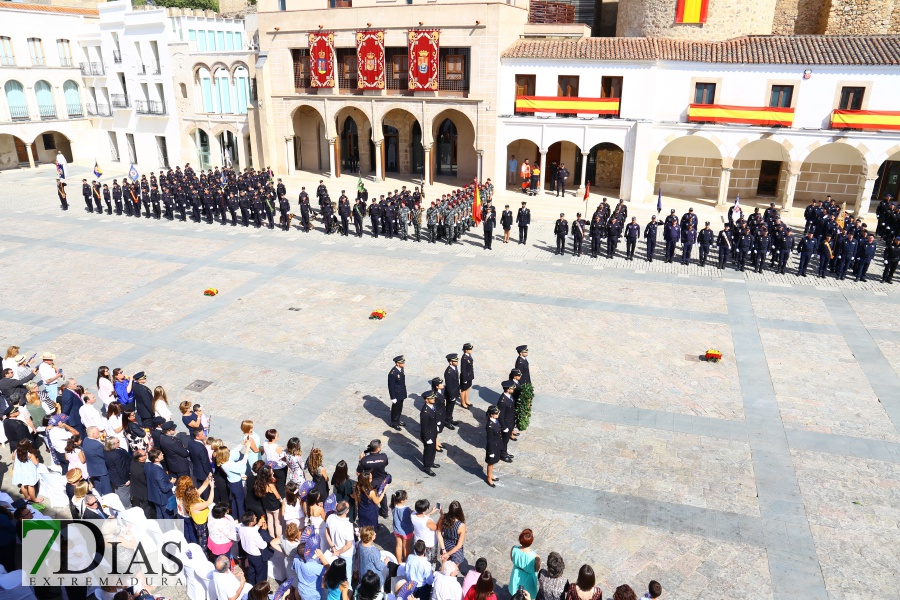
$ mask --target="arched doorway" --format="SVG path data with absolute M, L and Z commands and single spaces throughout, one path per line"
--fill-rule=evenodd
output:
M 292 115 L 294 152 L 294 169 L 315 172 L 330 171 L 331 159 L 328 141 L 325 130 L 325 123 L 319 112 L 311 106 L 299 106 Z
M 202 129 L 197 128 L 194 133 L 194 138 L 197 161 L 200 169 L 205 170 L 210 168 L 210 140 L 208 134 Z
M 400 172 L 400 135 L 397 128 L 387 125 L 383 125 L 384 146 L 385 158 L 385 170 L 388 172 Z
M 510 186 L 520 190 L 522 182 L 520 176 L 522 164 L 527 160 L 531 166 L 540 161 L 540 153 L 537 144 L 530 140 L 526 139 L 519 139 L 507 144 L 506 161 L 505 166 L 507 186 Z M 515 160 L 515 172 L 511 174 L 510 169 L 513 159 Z
M 878 176 L 873 189 L 873 198 L 879 200 L 885 197 L 889 194 L 895 199 L 900 197 L 900 151 L 891 156 L 880 165 L 878 171 Z
M 621 185 L 622 166 L 624 157 L 623 149 L 612 143 L 599 143 L 590 150 L 586 167 L 585 179 L 593 188 L 605 190 L 619 190 Z
M 546 157 L 546 165 L 541 165 L 544 171 L 545 189 L 555 190 L 557 171 L 564 166 L 569 170 L 569 175 L 566 180 L 566 190 L 578 188 L 579 183 L 578 178 L 580 177 L 582 162 L 582 155 L 579 147 L 572 142 L 562 141 L 551 144 L 548 149 Z
M 29 166 L 28 156 L 25 142 L 19 138 L 9 134 L 0 134 L 0 170 L 16 168 L 22 166 Z
M 749 143 L 740 149 L 733 162 L 729 188 L 729 196 L 775 198 L 785 189 L 789 156 L 784 147 L 780 144 L 770 139 L 760 139 Z
M 810 201 L 816 199 L 824 199 L 826 195 L 830 195 L 838 205 L 846 201 L 848 209 L 853 209 L 860 188 L 864 183 L 866 168 L 866 162 L 862 154 L 855 148 L 847 144 L 839 143 L 829 143 L 813 150 L 802 163 L 794 197 L 795 201 Z
M 669 142 L 660 152 L 654 180 L 654 192 L 661 192 L 662 194 L 700 199 L 710 199 L 714 202 L 718 197 L 718 190 L 722 167 L 722 155 L 718 147 L 711 141 L 701 136 L 693 135 L 676 138 Z
M 36 137 L 32 144 L 32 150 L 35 162 L 48 164 L 55 163 L 57 154 L 61 152 L 68 163 L 73 162 L 73 158 L 69 139 L 64 135 L 55 131 L 48 131 L 40 134 Z
M 458 132 L 455 124 L 449 118 L 443 120 L 438 129 L 438 134 L 435 141 L 436 149 L 436 175 L 441 176 L 458 176 L 458 170 L 457 156 L 458 146 Z
M 424 150 L 422 142 L 422 130 L 417 120 L 413 125 L 412 132 L 412 162 L 411 169 L 412 173 L 421 175 L 424 174 Z
M 225 130 L 218 135 L 219 146 L 221 154 L 220 157 L 220 164 L 223 166 L 231 166 L 235 171 L 239 171 L 243 168 L 239 161 L 238 144 L 237 137 L 232 131 Z
M 337 144 L 338 146 L 337 153 L 340 159 L 340 171 L 343 172 L 364 174 L 373 172 L 375 163 L 374 143 L 372 141 L 372 124 L 366 114 L 356 107 L 350 106 L 340 110 L 335 117 L 338 136 Z
M 341 167 L 343 171 L 350 172 L 358 172 L 360 156 L 359 149 L 359 138 L 357 125 L 353 117 L 347 117 L 344 123 L 341 135 Z

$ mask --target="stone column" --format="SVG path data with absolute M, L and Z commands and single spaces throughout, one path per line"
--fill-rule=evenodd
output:
M 329 146 L 329 156 L 331 157 L 330 164 L 330 177 L 335 180 L 337 176 L 336 169 L 336 164 L 339 160 L 340 157 L 337 154 L 336 139 L 333 138 L 328 140 Z
M 26 142 L 25 147 L 27 155 L 30 169 L 35 167 L 35 160 L 33 150 L 33 144 Z
M 483 156 L 484 150 L 476 150 L 477 157 L 477 161 L 476 178 L 480 185 L 483 179 Z
M 286 166 L 286 174 L 290 176 L 294 174 L 295 164 L 296 164 L 295 159 L 294 136 L 285 136 L 286 152 L 287 165 Z
M 538 194 L 543 196 L 545 192 L 544 188 L 545 182 L 547 149 L 540 149 L 540 172 L 538 186 Z
M 383 139 L 378 141 L 374 142 L 375 160 L 375 177 L 376 181 L 385 181 L 384 164 L 382 153 L 383 149 Z
M 240 169 L 242 170 L 252 165 L 247 164 L 248 160 L 247 158 L 246 145 L 245 140 L 243 135 L 240 135 L 236 140 L 238 154 L 237 159 Z M 293 166 L 293 161 L 289 166 L 289 171 Z M 293 149 L 293 144 L 291 144 L 291 148 Z
M 717 207 L 725 207 L 728 201 L 727 196 L 732 168 L 726 168 L 722 167 L 720 174 L 720 179 L 717 200 Z
M 423 188 L 428 185 L 432 185 L 431 174 L 431 147 L 425 148 L 423 146 L 424 167 L 423 176 Z
M 867 178 L 857 197 L 854 207 L 854 213 L 855 217 L 860 218 L 864 217 L 869 211 L 871 202 L 871 198 L 877 178 Z
M 575 192 L 576 198 L 586 186 L 586 167 L 588 160 L 589 156 L 589 152 L 581 152 L 582 157 L 581 170 L 576 181 Z
M 782 201 L 782 211 L 785 213 L 789 213 L 792 209 L 797 183 L 799 179 L 800 173 L 794 173 L 788 172 L 788 176 L 783 198 Z

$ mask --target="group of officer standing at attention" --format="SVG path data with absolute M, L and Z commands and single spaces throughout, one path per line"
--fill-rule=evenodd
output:
M 352 223 L 356 237 L 362 237 L 368 219 L 371 236 L 421 241 L 426 228 L 428 243 L 459 243 L 463 234 L 477 226 L 475 214 L 476 192 L 480 203 L 484 250 L 491 250 L 499 217 L 491 201 L 494 189 L 490 179 L 483 184 L 472 183 L 428 204 L 420 188 L 395 190 L 369 202 L 369 193 L 360 181 L 353 203 L 343 191 L 335 204 L 322 180 L 315 191 L 317 209 L 303 186 L 293 213 L 285 185 L 268 169 L 237 172 L 229 168 L 195 172 L 189 164 L 156 174 L 109 184 L 82 180 L 82 194 L 89 213 L 105 214 L 187 221 L 227 224 L 262 227 L 264 223 L 274 230 L 274 216 L 279 213 L 279 227 L 288 232 L 295 217 L 302 231 L 309 232 L 316 217 L 321 220 L 326 234 L 350 235 Z M 767 269 L 784 275 L 791 267 L 792 254 L 798 254 L 797 275 L 805 278 L 814 263 L 814 275 L 845 280 L 849 274 L 857 281 L 865 281 L 878 252 L 877 237 L 882 239 L 883 282 L 891 284 L 900 259 L 900 205 L 888 194 L 875 210 L 879 225 L 873 233 L 861 219 L 852 219 L 830 198 L 813 202 L 803 211 L 806 223 L 802 236 L 783 223 L 773 202 L 762 214 L 758 207 L 746 218 L 738 202 L 728 210 L 728 220 L 717 233 L 708 221 L 701 227 L 693 208 L 679 218 L 674 209 L 660 222 L 655 215 L 642 227 L 621 199 L 613 208 L 604 197 L 589 220 L 578 213 L 570 225 L 563 212 L 554 224 L 557 256 L 565 254 L 567 239 L 571 235 L 575 257 L 586 253 L 589 239 L 591 258 L 603 255 L 613 259 L 624 236 L 626 261 L 633 261 L 639 240 L 644 239 L 647 262 L 659 258 L 669 263 L 691 264 L 695 245 L 699 267 L 714 259 L 718 268 L 751 269 L 760 274 Z M 518 243 L 526 245 L 532 212 L 523 201 L 515 216 L 507 204 L 499 216 L 503 244 L 509 242 L 513 224 L 518 225 Z M 57 180 L 57 191 L 63 211 L 68 209 L 65 180 Z M 661 228 L 662 252 L 656 255 Z M 714 247 L 717 255 L 709 258 Z
M 475 376 L 473 351 L 474 345 L 466 342 L 462 348 L 462 355 L 451 353 L 446 356 L 447 366 L 442 377 L 438 376 L 430 380 L 430 389 L 420 394 L 424 402 L 420 410 L 420 427 L 419 438 L 423 445 L 422 468 L 427 475 L 434 477 L 440 465 L 435 462 L 437 453 L 444 453 L 439 436 L 446 430 L 455 431 L 461 422 L 454 420 L 454 411 L 458 403 L 461 410 L 472 410 L 469 395 Z M 527 345 L 516 347 L 517 357 L 508 379 L 500 384 L 502 391 L 496 402 L 485 410 L 485 444 L 486 483 L 493 488 L 499 477 L 494 474 L 494 466 L 502 461 L 512 463 L 514 456 L 508 452 L 508 443 L 517 439 L 516 420 L 516 409 L 520 396 L 520 386 L 531 382 Z M 406 424 L 402 417 L 404 402 L 409 395 L 406 386 L 406 357 L 402 355 L 393 358 L 394 365 L 388 375 L 388 393 L 390 400 L 390 426 L 400 432 Z
M 578 212 L 571 226 L 562 212 L 553 227 L 556 240 L 555 255 L 565 255 L 568 235 L 572 236 L 572 251 L 575 256 L 586 254 L 585 239 L 590 236 L 590 256 L 596 258 L 602 253 L 605 241 L 607 258 L 615 258 L 620 239 L 625 237 L 625 260 L 634 261 L 638 240 L 644 239 L 647 262 L 660 258 L 667 263 L 691 264 L 693 249 L 698 246 L 698 266 L 705 267 L 713 247 L 717 249 L 716 266 L 724 270 L 729 262 L 735 270 L 744 271 L 749 268 L 758 273 L 768 270 L 784 275 L 791 266 L 792 253 L 798 254 L 797 276 L 806 277 L 814 256 L 817 276 L 824 279 L 830 274 L 843 281 L 849 274 L 857 281 L 866 281 L 869 268 L 877 254 L 879 236 L 885 245 L 882 252 L 884 270 L 880 281 L 891 284 L 900 259 L 900 206 L 888 195 L 877 207 L 878 227 L 873 233 L 860 218 L 853 220 L 828 196 L 825 201 L 814 201 L 804 210 L 806 224 L 802 235 L 796 236 L 782 220 L 774 202 L 762 213 L 758 207 L 746 219 L 738 202 L 728 210 L 728 219 L 716 233 L 708 220 L 701 229 L 693 207 L 679 218 L 673 208 L 662 222 L 655 215 L 642 227 L 633 216 L 629 222 L 627 206 L 621 201 L 612 210 L 605 197 L 588 221 Z M 660 228 L 663 242 L 661 256 L 656 255 Z M 680 256 L 676 256 L 680 244 Z

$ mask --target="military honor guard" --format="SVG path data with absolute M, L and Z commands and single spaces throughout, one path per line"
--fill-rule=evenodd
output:
M 434 406 L 436 396 L 434 391 L 428 391 L 423 394 L 423 398 L 425 402 L 420 412 L 420 438 L 423 444 L 423 471 L 432 477 L 436 475 L 433 469 L 440 467 L 435 462 L 437 447 L 437 439 L 439 423 L 437 413 Z
M 407 396 L 404 365 L 406 361 L 405 356 L 401 355 L 393 358 L 394 364 L 388 375 L 388 388 L 391 405 L 390 413 L 391 427 L 398 431 L 406 424 L 402 419 L 403 403 Z
M 445 385 L 444 400 L 445 398 L 445 427 L 451 430 L 455 430 L 458 422 L 453 420 L 453 414 L 456 404 L 460 399 L 460 374 L 458 366 L 459 360 L 458 354 L 453 353 L 446 356 L 448 363 L 444 373 Z
M 494 482 L 500 479 L 494 473 L 494 467 L 502 458 L 502 451 L 503 447 L 502 436 L 502 427 L 499 421 L 500 410 L 496 405 L 490 405 L 486 412 L 486 440 L 485 447 L 486 481 L 490 487 L 496 487 Z
M 465 343 L 462 348 L 463 352 L 460 363 L 460 405 L 462 409 L 470 409 L 469 396 L 469 392 L 472 386 L 474 379 L 474 360 L 472 355 L 473 345 L 470 343 Z

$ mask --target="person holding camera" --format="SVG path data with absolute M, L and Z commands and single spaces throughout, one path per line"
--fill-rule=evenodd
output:
M 522 590 L 527 591 L 531 598 L 536 597 L 538 590 L 538 581 L 537 574 L 540 570 L 541 559 L 531 547 L 534 541 L 532 529 L 524 529 L 519 536 L 519 545 L 511 547 L 510 557 L 512 562 L 512 569 L 508 589 L 510 594 L 514 595 Z
M 372 486 L 375 490 L 379 490 L 384 482 L 390 475 L 385 471 L 389 461 L 387 455 L 382 452 L 382 443 L 380 439 L 373 439 L 360 455 L 358 465 L 356 471 L 358 477 L 365 471 L 371 471 Z M 389 512 L 387 496 L 385 495 L 379 506 L 379 515 L 383 518 L 389 517 Z

